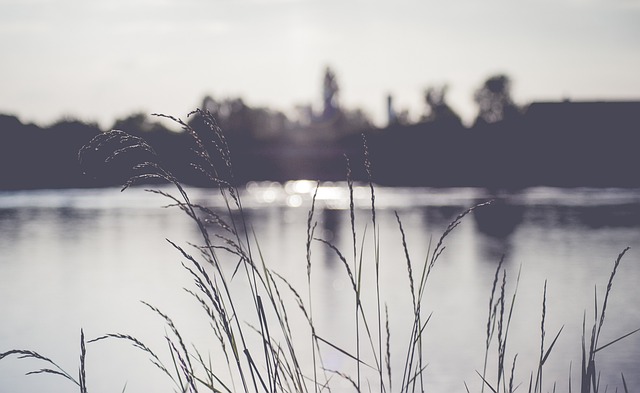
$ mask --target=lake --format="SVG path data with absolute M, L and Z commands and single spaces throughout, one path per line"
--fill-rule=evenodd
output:
M 640 327 L 640 189 L 583 189 L 533 188 L 509 192 L 495 192 L 473 188 L 375 188 L 382 300 L 388 309 L 394 386 L 399 386 L 412 315 L 407 262 L 396 215 L 400 216 L 416 282 L 424 260 L 450 222 L 464 210 L 480 202 L 495 199 L 494 204 L 474 210 L 445 240 L 446 248 L 431 273 L 424 295 L 424 316 L 433 313 L 424 334 L 425 382 L 429 391 L 461 392 L 466 382 L 471 391 L 479 391 L 482 383 L 475 370 L 482 372 L 491 287 L 500 258 L 507 273 L 506 297 L 509 303 L 521 271 L 506 355 L 508 371 L 517 353 L 514 383 L 521 383 L 520 391 L 527 391 L 531 372 L 535 373 L 540 353 L 540 328 L 546 280 L 545 347 L 549 346 L 559 329 L 563 329 L 544 368 L 544 391 L 566 391 L 571 369 L 573 389 L 579 390 L 582 325 L 586 315 L 588 332 L 593 323 L 595 290 L 600 309 L 616 256 L 627 246 L 631 247 L 620 263 L 608 303 L 600 341 L 602 345 Z M 165 239 L 171 240 L 197 255 L 188 242 L 200 243 L 198 227 L 175 207 L 163 208 L 172 201 L 137 188 L 120 193 L 118 189 L 52 190 L 0 192 L 0 353 L 12 349 L 31 349 L 51 358 L 72 374 L 78 373 L 81 328 L 88 340 L 109 333 L 129 333 L 169 357 L 164 339 L 167 329 L 162 319 L 139 301 L 146 301 L 167 313 L 184 333 L 187 345 L 194 344 L 225 372 L 227 366 L 221 353 L 207 352 L 213 337 L 200 308 L 183 287 L 194 288 L 181 262 L 185 260 Z M 250 183 L 241 193 L 254 258 L 260 252 L 267 266 L 285 276 L 307 302 L 307 270 L 306 253 L 307 220 L 316 183 L 301 181 L 285 183 Z M 311 247 L 313 315 L 317 333 L 345 350 L 355 352 L 354 297 L 344 265 L 331 248 L 316 240 Z M 87 344 L 87 383 L 90 392 L 172 392 L 175 386 L 140 352 L 124 341 L 106 341 Z M 353 245 L 347 184 L 323 183 L 318 191 L 313 219 L 318 222 L 315 236 L 332 242 L 352 265 Z M 56 375 L 23 375 L 49 365 L 30 359 L 11 357 L 0 360 L 0 393 L 78 391 L 76 386 Z M 622 390 L 621 372 L 630 386 L 640 386 L 640 333 L 598 352 L 597 365 L 602 370 L 600 385 Z M 356 240 L 358 253 L 362 244 L 364 269 L 362 297 L 367 311 L 375 304 L 373 227 L 369 186 L 354 186 Z M 309 368 L 308 328 L 294 302 L 289 309 L 293 330 L 300 339 L 302 367 Z M 225 203 L 217 190 L 188 189 L 193 201 L 225 213 Z M 325 345 L 322 352 L 326 368 L 353 373 L 353 360 Z M 233 281 L 240 305 L 250 299 L 240 273 Z M 349 383 L 334 376 L 334 391 L 353 391 Z M 492 348 L 487 379 L 495 382 L 495 352 Z M 238 259 L 228 254 L 223 261 L 231 272 Z M 373 313 L 370 322 L 377 333 L 377 322 Z

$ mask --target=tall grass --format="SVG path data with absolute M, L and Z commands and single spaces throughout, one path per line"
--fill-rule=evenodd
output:
M 177 123 L 193 141 L 194 169 L 202 174 L 222 196 L 226 207 L 221 212 L 193 202 L 182 184 L 161 165 L 161 159 L 144 140 L 116 130 L 99 135 L 79 152 L 79 160 L 88 172 L 95 166 L 119 161 L 132 164 L 133 171 L 122 189 L 157 178 L 174 185 L 176 194 L 150 189 L 168 199 L 169 205 L 184 212 L 198 229 L 199 239 L 185 246 L 167 240 L 181 257 L 184 270 L 192 279 L 192 285 L 184 290 L 201 309 L 215 343 L 212 348 L 193 347 L 170 315 L 152 304 L 144 303 L 166 327 L 166 358 L 137 338 L 125 333 L 110 333 L 86 341 L 81 330 L 80 364 L 77 376 L 64 370 L 49 358 L 29 350 L 10 350 L 0 354 L 0 359 L 11 356 L 37 359 L 46 366 L 29 374 L 49 373 L 59 375 L 77 385 L 81 392 L 88 392 L 85 365 L 86 345 L 112 340 L 125 341 L 145 354 L 176 392 L 311 392 L 338 391 L 339 380 L 347 381 L 354 391 L 421 392 L 427 390 L 425 338 L 431 316 L 425 304 L 427 289 L 433 273 L 446 248 L 446 240 L 468 214 L 489 204 L 482 203 L 461 212 L 429 247 L 423 261 L 418 265 L 412 260 L 402 220 L 396 211 L 395 216 L 406 265 L 407 289 L 410 297 L 411 325 L 398 332 L 392 332 L 388 309 L 381 294 L 384 283 L 380 275 L 381 241 L 377 220 L 374 175 L 366 140 L 363 140 L 364 163 L 370 194 L 370 214 L 362 232 L 356 220 L 351 161 L 346 158 L 351 236 L 347 254 L 329 240 L 317 235 L 316 204 L 318 185 L 312 199 L 306 225 L 306 289 L 302 291 L 292 285 L 286 277 L 271 269 L 262 256 L 259 244 L 244 213 L 240 192 L 235 185 L 231 155 L 224 135 L 209 112 L 197 111 L 190 113 L 205 125 L 209 132 L 203 134 L 181 119 L 158 114 Z M 477 386 L 477 391 L 507 392 L 524 391 L 539 393 L 550 389 L 544 378 L 544 366 L 563 331 L 561 327 L 549 344 L 546 339 L 547 293 L 545 284 L 542 294 L 539 332 L 540 350 L 537 368 L 531 372 L 529 381 L 515 381 L 518 354 L 508 348 L 510 328 L 515 307 L 520 276 L 518 272 L 513 293 L 507 294 L 507 273 L 501 258 L 496 269 L 489 297 L 483 362 L 476 381 L 461 381 L 461 387 Z M 356 339 L 352 347 L 343 347 L 317 332 L 312 287 L 314 276 L 312 247 L 315 243 L 327 247 L 339 262 L 350 284 L 352 300 L 343 304 L 353 310 L 352 330 Z M 595 297 L 594 323 L 589 336 L 586 329 L 586 312 L 583 327 L 580 392 L 600 392 L 596 354 L 639 330 L 633 331 L 603 345 L 599 342 L 614 278 L 626 249 L 615 260 L 601 307 Z M 329 351 L 338 354 L 353 364 L 356 373 L 328 368 L 323 360 Z M 391 359 L 391 341 L 407 343 L 402 359 Z M 241 303 L 234 281 L 241 281 L 249 292 L 250 304 Z M 308 331 L 293 330 L 290 323 L 294 313 L 306 320 Z M 365 269 L 373 269 L 374 285 L 363 283 Z M 373 245 L 373 262 L 365 259 L 365 243 Z M 214 364 L 208 355 L 213 351 L 224 359 L 224 365 Z M 310 355 L 299 346 L 301 334 L 308 334 L 304 340 L 311 348 Z M 491 351 L 495 351 L 496 365 L 488 368 Z M 374 299 L 374 305 L 363 305 L 365 299 Z M 224 262 L 230 258 L 235 262 L 231 268 Z M 371 243 L 365 241 L 370 226 Z M 627 392 L 626 379 L 621 375 L 623 386 Z M 568 384 L 570 392 L 572 383 L 570 374 Z

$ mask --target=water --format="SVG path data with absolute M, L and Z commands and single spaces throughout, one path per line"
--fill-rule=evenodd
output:
M 620 266 L 609 301 L 601 345 L 640 326 L 640 261 L 640 190 L 610 190 L 537 188 L 495 195 L 480 189 L 376 189 L 376 219 L 380 234 L 381 295 L 389 311 L 394 382 L 399 387 L 411 309 L 407 264 L 395 212 L 401 218 L 416 281 L 426 254 L 455 216 L 477 202 L 498 197 L 492 208 L 480 209 L 466 217 L 445 242 L 446 249 L 431 274 L 424 297 L 425 316 L 434 312 L 425 333 L 425 379 L 431 392 L 463 391 L 465 381 L 472 391 L 480 391 L 481 382 L 475 371 L 482 370 L 489 297 L 497 263 L 504 254 L 507 273 L 507 298 L 512 296 L 518 271 L 522 270 L 507 350 L 508 370 L 517 352 L 516 381 L 526 390 L 539 356 L 543 288 L 547 285 L 545 348 L 549 345 L 560 328 L 565 326 L 545 367 L 545 390 L 551 390 L 555 380 L 559 391 L 566 390 L 571 363 L 574 390 L 579 384 L 580 354 L 583 315 L 592 326 L 595 287 L 600 305 L 615 258 L 627 245 L 631 247 Z M 79 362 L 81 328 L 88 339 L 115 332 L 132 334 L 167 357 L 164 322 L 139 301 L 145 300 L 168 313 L 198 348 L 207 348 L 212 336 L 195 303 L 181 288 L 190 286 L 189 276 L 180 265 L 182 258 L 164 238 L 189 248 L 186 242 L 199 240 L 196 226 L 179 210 L 160 207 L 169 203 L 164 197 L 139 190 L 94 190 L 0 192 L 0 352 L 12 349 L 33 349 L 49 357 L 75 375 Z M 285 276 L 306 297 L 306 224 L 314 185 L 307 181 L 285 184 L 250 184 L 242 195 L 245 212 L 267 265 Z M 344 266 L 333 251 L 317 241 L 312 245 L 312 288 L 314 320 L 318 334 L 354 353 L 353 298 Z M 88 387 L 90 391 L 170 392 L 175 388 L 143 355 L 124 342 L 108 341 L 87 344 Z M 324 184 L 319 191 L 315 214 L 316 236 L 333 242 L 352 264 L 353 251 L 347 187 L 343 184 Z M 54 375 L 23 375 L 46 364 L 12 357 L 0 361 L 0 393 L 78 391 L 74 385 Z M 635 335 L 598 353 L 598 365 L 602 368 L 601 385 L 622 389 L 620 371 L 630 386 L 640 386 L 640 335 Z M 372 232 L 369 187 L 355 187 L 357 245 L 364 239 L 365 269 L 372 272 Z M 323 348 L 326 367 L 352 373 L 354 363 L 329 347 Z M 224 211 L 224 202 L 214 190 L 191 189 L 193 200 Z M 364 275 L 363 301 L 369 311 L 374 303 L 373 275 Z M 290 309 L 294 332 L 302 338 L 309 332 L 293 303 Z M 227 366 L 222 355 L 211 352 L 212 363 Z M 349 391 L 349 384 L 336 382 L 337 390 Z M 224 259 L 230 270 L 237 261 L 230 257 Z M 307 356 L 306 340 L 301 339 L 300 350 Z M 239 302 L 247 303 L 249 297 L 240 292 Z M 246 290 L 238 279 L 235 290 Z M 376 325 L 375 313 L 370 315 L 372 325 Z M 495 369 L 492 354 L 489 370 Z M 488 380 L 496 380 L 492 370 Z

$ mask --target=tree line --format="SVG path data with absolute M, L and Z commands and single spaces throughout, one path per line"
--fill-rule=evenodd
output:
M 319 113 L 303 107 L 302 115 L 292 118 L 274 109 L 248 106 L 241 98 L 215 99 L 209 96 L 203 99 L 201 109 L 211 113 L 224 133 L 232 154 L 236 183 L 254 180 L 283 181 L 293 179 L 343 180 L 345 176 L 345 154 L 353 157 L 352 162 L 363 162 L 363 134 L 376 169 L 376 182 L 392 185 L 470 186 L 518 188 L 534 185 L 574 186 L 640 186 L 640 179 L 631 172 L 640 162 L 632 148 L 638 144 L 640 103 L 566 103 L 532 104 L 524 109 L 515 104 L 511 96 L 511 80 L 503 74 L 490 77 L 474 92 L 479 114 L 471 127 L 465 127 L 457 114 L 446 101 L 447 86 L 428 87 L 425 92 L 426 113 L 417 121 L 411 122 L 404 113 L 395 113 L 387 128 L 374 127 L 364 111 L 341 108 L 337 95 L 339 91 L 335 75 L 325 76 L 324 107 Z M 98 176 L 86 175 L 77 160 L 77 150 L 103 131 L 98 125 L 71 119 L 63 119 L 47 127 L 23 123 L 15 116 L 0 114 L 0 189 L 92 187 L 121 184 L 129 175 L 126 161 L 118 171 L 104 171 Z M 118 129 L 144 139 L 157 151 L 161 164 L 189 184 L 200 185 L 208 184 L 192 167 L 191 138 L 183 132 L 170 129 L 157 118 L 140 112 L 115 121 L 111 129 Z M 185 120 L 206 140 L 208 129 L 196 115 Z M 355 178 L 365 179 L 367 175 L 362 167 L 355 166 L 352 171 Z

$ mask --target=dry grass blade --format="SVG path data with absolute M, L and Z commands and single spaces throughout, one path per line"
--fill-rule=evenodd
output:
M 432 311 L 427 317 L 425 321 L 420 325 L 420 328 L 416 336 L 413 340 L 413 345 L 417 344 L 420 340 L 422 335 L 423 335 L 424 331 L 429 323 L 433 315 Z M 419 319 L 416 319 L 415 323 L 421 322 L 421 318 L 417 318 Z
M 235 229 L 230 226 L 220 215 L 208 207 L 193 203 L 189 204 L 182 201 L 170 194 L 161 190 L 145 189 L 145 191 L 163 196 L 173 201 L 175 203 L 164 206 L 165 208 L 172 207 L 179 207 L 184 212 L 192 218 L 195 219 L 196 217 L 191 215 L 194 213 L 194 209 L 204 214 L 204 221 L 207 223 L 213 224 L 236 237 L 237 235 Z
M 509 332 L 515 304 L 519 286 L 521 276 L 522 268 L 521 264 L 517 276 L 515 286 L 512 297 L 509 312 L 507 319 L 507 322 L 504 334 L 504 337 L 502 349 L 502 353 L 506 353 L 506 349 L 507 345 Z
M 504 349 L 506 345 L 506 342 L 503 335 L 504 333 L 504 321 L 505 299 L 506 275 L 506 271 L 503 271 L 502 282 L 500 292 L 500 296 L 498 300 L 499 306 L 498 329 L 498 376 L 496 384 L 499 388 L 501 381 L 504 383 L 504 378 L 507 378 L 504 374 L 504 360 L 505 354 Z
M 616 343 L 621 340 L 630 336 L 640 331 L 640 328 L 637 329 L 632 331 L 604 345 L 599 347 L 594 350 L 594 353 L 604 349 Z
M 398 224 L 402 239 L 402 244 L 405 256 L 407 266 L 407 270 L 409 279 L 410 290 L 413 304 L 413 309 L 414 313 L 418 311 L 416 301 L 415 289 L 411 259 L 409 254 L 407 245 L 405 232 L 401 220 L 396 210 L 395 212 L 395 216 Z
M 57 375 L 61 376 L 65 378 L 68 378 L 67 374 L 61 371 L 52 369 L 44 368 L 42 369 L 27 372 L 26 375 L 47 374 Z
M 209 362 L 206 364 L 201 354 L 194 345 L 194 350 L 196 354 L 198 361 L 204 370 L 207 375 L 209 379 L 207 382 L 203 381 L 200 377 L 194 376 L 196 380 L 206 386 L 214 392 L 223 392 L 214 386 L 214 380 L 224 388 L 227 393 L 232 393 L 232 391 L 213 371 L 213 367 L 211 363 L 211 359 L 209 356 Z M 226 350 L 225 352 L 225 358 L 228 366 L 228 356 L 226 356 Z
M 1 353 L 0 354 L 0 361 L 6 357 L 13 355 L 17 355 L 19 359 L 28 358 L 32 358 L 44 361 L 54 365 L 56 364 L 50 359 L 34 351 L 26 350 L 11 350 Z
M 621 377 L 623 382 L 623 385 L 625 393 L 629 393 L 626 381 L 623 373 L 621 373 Z
M 497 393 L 497 390 L 480 374 L 481 373 L 476 370 L 477 375 L 481 378 L 484 384 L 485 385 L 490 389 L 491 389 L 492 392 Z
M 509 381 L 509 387 L 508 391 L 509 393 L 513 393 L 515 390 L 513 386 L 515 370 L 516 367 L 517 355 L 518 357 L 517 353 L 514 357 L 512 365 L 510 378 Z
M 488 362 L 489 350 L 495 329 L 496 323 L 497 309 L 499 302 L 494 302 L 496 291 L 501 269 L 504 262 L 505 256 L 503 255 L 499 262 L 495 272 L 489 301 L 489 306 L 486 329 L 485 350 L 482 377 L 486 378 L 487 362 Z M 481 392 L 484 392 L 484 383 L 481 388 Z
M 352 172 L 349 158 L 346 154 L 345 156 L 347 171 L 347 184 L 349 192 L 349 197 L 350 209 L 349 207 L 350 214 L 350 218 L 352 238 L 354 259 L 354 264 L 357 259 L 356 254 L 356 247 L 357 241 L 356 241 L 355 218 L 354 193 L 353 186 Z
M 360 277 L 359 275 L 357 283 L 346 259 L 339 250 L 339 249 L 329 242 L 323 239 L 315 238 L 313 239 L 326 245 L 335 252 L 341 261 L 347 272 L 347 274 L 351 282 L 356 299 L 356 308 L 355 312 L 356 316 L 356 333 L 357 337 L 356 339 L 357 353 L 355 358 L 359 360 L 360 341 L 359 339 L 360 331 L 359 325 L 361 318 L 363 323 L 366 334 L 372 349 L 374 348 L 374 345 L 371 332 L 366 316 L 362 307 L 360 296 Z M 382 354 L 376 354 L 374 349 L 373 354 L 377 365 L 379 365 L 378 356 L 382 357 Z M 380 371 L 381 367 L 379 367 L 375 370 Z M 361 272 L 361 268 L 357 271 Z
M 366 135 L 363 133 L 361 134 L 362 138 L 364 155 L 364 165 L 371 194 L 371 204 L 372 220 L 374 227 L 376 226 L 375 191 L 374 191 L 372 171 L 371 169 L 372 165 L 371 164 L 370 155 L 368 147 Z
M 171 348 L 180 362 L 181 367 L 188 384 L 194 392 L 197 391 L 193 377 L 194 373 L 188 351 L 185 345 L 181 334 L 170 317 L 154 306 L 153 306 L 143 301 L 141 302 L 157 314 L 162 317 L 174 336 L 178 339 L 179 349 L 174 345 L 173 341 L 167 338 Z
M 386 354 L 385 358 L 386 362 L 386 367 L 389 386 L 389 391 L 393 393 L 392 384 L 392 379 L 391 356 L 391 352 L 390 339 L 391 335 L 390 330 L 389 319 L 388 308 L 385 303 L 385 317 L 386 339 Z
M 491 339 L 492 338 L 495 326 L 496 307 L 494 305 L 494 299 L 500 274 L 501 269 L 504 262 L 505 256 L 503 255 L 500 260 L 496 269 L 492 286 L 491 293 L 489 301 L 489 312 L 486 331 L 486 345 L 488 349 Z
M 618 256 L 614 262 L 614 266 L 609 279 L 607 286 L 603 303 L 602 310 L 600 316 L 600 320 L 596 334 L 595 347 L 597 347 L 597 343 L 605 318 L 605 314 L 608 302 L 608 299 L 613 285 L 613 281 L 615 277 L 618 267 L 623 257 L 630 248 L 631 247 L 626 247 Z
M 552 350 L 562 331 L 563 331 L 564 325 L 560 328 L 560 329 L 549 347 L 544 355 L 544 356 L 541 363 L 544 364 L 549 356 Z
M 630 336 L 640 330 L 640 328 L 624 335 L 602 346 L 598 346 L 599 339 L 605 319 L 609 296 L 611 292 L 614 280 L 620 263 L 623 257 L 630 248 L 626 247 L 617 257 L 614 263 L 607 285 L 601 311 L 598 313 L 597 291 L 594 291 L 594 323 L 591 330 L 590 343 L 588 351 L 586 347 L 586 311 L 583 320 L 582 355 L 581 389 L 581 393 L 597 392 L 599 389 L 599 372 L 596 367 L 596 354 L 601 350 L 612 345 L 625 338 Z
M 334 251 L 344 265 L 351 283 L 354 291 L 357 292 L 357 287 L 355 279 L 346 259 L 339 250 L 339 249 L 330 242 L 326 240 L 318 238 L 314 238 L 314 240 L 318 241 L 324 244 Z
M 52 360 L 34 351 L 28 350 L 11 350 L 1 353 L 0 354 L 0 360 L 10 356 L 15 355 L 20 359 L 32 358 L 43 361 L 53 366 L 53 369 L 45 368 L 32 372 L 27 373 L 27 375 L 32 374 L 37 374 L 41 373 L 59 375 L 72 382 L 76 385 L 80 386 L 79 382 L 67 372 L 58 365 Z
M 545 332 L 546 310 L 547 282 L 547 280 L 545 280 L 544 286 L 542 306 L 542 314 L 540 328 L 540 356 L 539 360 L 538 367 L 534 389 L 534 392 L 541 392 L 543 384 L 543 367 L 544 363 L 543 360 L 545 351 L 544 346 L 546 331 Z
M 311 258 L 311 246 L 317 226 L 317 222 L 314 221 L 315 205 L 319 187 L 319 182 L 317 182 L 312 199 L 311 207 L 308 213 L 307 222 L 306 254 L 307 264 L 307 287 L 308 293 L 307 293 L 309 304 L 309 314 L 307 318 L 311 329 L 311 337 L 313 372 L 314 391 L 318 393 L 317 366 L 316 360 L 319 354 L 316 353 L 316 346 L 315 335 L 316 337 L 315 327 L 313 323 L 312 293 L 311 286 L 312 288 L 311 279 L 311 269 L 312 265 Z
M 581 360 L 581 393 L 589 392 L 588 364 L 586 346 L 586 310 L 583 315 L 582 334 Z
M 115 159 L 120 155 L 133 151 L 140 151 L 140 150 L 148 152 L 154 155 L 156 155 L 152 148 L 145 142 L 143 143 L 141 143 L 130 145 L 117 149 L 109 156 L 103 162 L 108 163 Z
M 345 350 L 326 340 L 319 336 L 315 336 L 318 340 L 336 350 L 346 356 L 354 360 L 359 364 L 363 365 L 373 370 L 377 370 L 376 368 L 370 365 L 365 362 L 360 358 L 351 354 Z
M 116 156 L 132 147 L 146 151 L 157 157 L 155 152 L 142 138 L 136 137 L 119 130 L 112 130 L 98 134 L 79 150 L 78 155 L 78 159 L 81 165 L 85 165 L 89 159 L 88 154 L 91 154 L 102 149 L 107 149 L 111 154 L 104 160 L 110 160 L 112 156 Z
M 354 272 L 358 279 L 357 285 L 353 277 L 352 280 L 356 299 L 355 306 L 355 323 L 356 345 L 356 358 L 359 360 L 360 356 L 360 330 L 359 326 L 360 320 L 359 314 L 360 300 L 360 274 L 357 263 L 357 247 L 355 223 L 354 188 L 353 186 L 352 171 L 349 158 L 345 153 L 347 172 L 347 184 L 349 192 L 349 206 L 351 229 L 353 248 L 353 254 Z M 360 365 L 359 361 L 356 363 L 357 373 L 357 389 L 360 390 L 361 374 Z M 337 253 L 337 249 L 334 246 L 334 249 Z M 340 258 L 344 258 L 339 254 Z
M 108 339 L 115 339 L 127 341 L 131 343 L 135 347 L 141 350 L 145 353 L 150 356 L 149 361 L 157 367 L 173 381 L 175 382 L 174 378 L 166 368 L 155 353 L 148 347 L 142 342 L 138 339 L 132 336 L 124 334 L 116 333 L 111 333 L 89 340 L 88 343 L 92 343 L 97 342 Z
M 245 349 L 244 352 L 252 371 L 252 376 L 257 376 L 260 383 L 265 392 L 267 392 L 272 391 L 267 388 L 267 387 L 265 382 L 252 357 L 248 349 Z
M 378 364 L 380 392 L 384 392 L 385 388 L 383 379 L 382 354 L 382 311 L 380 295 L 380 239 L 376 221 L 375 194 L 375 190 L 373 184 L 373 178 L 366 135 L 362 132 L 362 142 L 364 153 L 364 165 L 370 190 L 371 200 L 371 211 L 373 230 L 374 258 L 375 266 L 375 282 L 376 302 L 378 342 L 378 356 L 374 350 L 374 356 L 380 358 L 380 363 Z
M 446 237 L 461 223 L 463 218 L 467 215 L 472 212 L 476 209 L 490 204 L 494 201 L 489 201 L 480 203 L 473 206 L 461 213 L 450 223 L 441 236 L 432 254 L 431 260 L 429 264 L 429 268 L 431 269 L 442 252 L 443 250 L 443 244 Z
M 317 226 L 317 222 L 314 221 L 314 217 L 316 200 L 319 187 L 319 182 L 317 182 L 314 193 L 312 199 L 311 207 L 308 213 L 307 220 L 307 233 L 306 248 L 307 270 L 307 278 L 310 286 L 311 268 L 312 265 L 311 260 L 311 244 L 314 237 L 315 230 Z
M 130 187 L 131 187 L 139 183 L 141 183 L 154 179 L 167 180 L 167 178 L 159 174 L 142 174 L 140 175 L 136 175 L 129 178 L 126 182 L 121 188 L 121 191 L 124 191 Z
M 416 381 L 421 377 L 428 366 L 428 363 L 417 370 L 415 372 L 413 376 L 409 379 L 407 383 L 407 388 L 412 385 L 412 391 L 416 391 Z M 424 392 L 424 389 L 419 390 Z
M 349 375 L 339 371 L 330 369 L 323 369 L 326 371 L 339 376 L 340 377 L 346 380 L 351 383 L 351 384 L 358 393 L 362 392 L 361 391 L 361 390 L 358 383 L 350 376 Z
M 87 393 L 86 380 L 86 350 L 84 334 L 83 329 L 81 329 L 81 341 L 80 339 L 81 347 L 80 357 L 79 380 L 80 393 Z
M 182 393 L 187 393 L 188 388 L 183 381 L 181 371 L 179 367 L 180 363 L 184 364 L 183 359 L 182 362 L 177 352 L 177 348 L 168 335 L 166 335 L 165 339 L 167 343 L 176 375 L 177 379 L 177 385 Z M 184 367 L 181 369 L 184 370 Z
M 301 296 L 299 294 L 295 289 L 288 281 L 288 280 L 278 273 L 276 272 L 272 272 L 273 275 L 277 277 L 285 283 L 295 298 L 299 308 L 303 313 L 304 316 L 308 323 L 311 324 L 311 318 L 309 313 L 308 313 Z
M 258 310 L 257 308 L 258 315 L 258 319 L 260 323 L 260 329 L 263 345 L 263 354 L 264 354 L 268 377 L 269 387 L 268 391 L 275 391 L 276 380 L 269 377 L 274 376 L 274 367 L 277 368 L 277 361 L 271 357 L 275 352 L 271 343 L 271 335 L 261 296 L 257 294 Z M 249 351 L 245 349 L 245 353 L 249 353 Z M 278 376 L 276 371 L 275 376 Z

